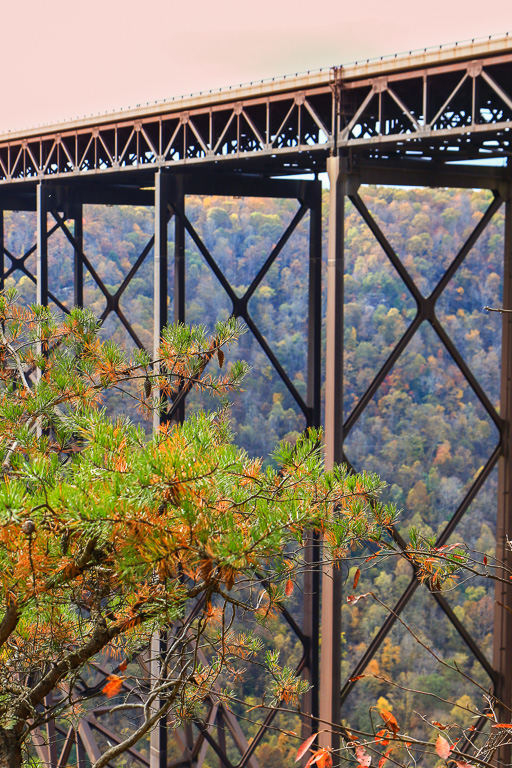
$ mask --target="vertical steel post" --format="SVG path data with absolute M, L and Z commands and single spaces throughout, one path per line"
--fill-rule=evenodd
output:
M 154 331 L 153 346 L 154 358 L 156 359 L 161 333 L 168 321 L 168 247 L 167 232 L 169 189 L 169 176 L 160 168 L 155 174 L 154 247 Z M 150 733 L 150 768 L 167 768 L 168 739 L 167 717 L 162 717 Z M 167 637 L 165 632 L 158 632 L 152 637 L 151 646 L 151 680 L 153 684 L 160 676 L 161 660 L 167 651 Z M 158 412 L 154 414 L 154 430 L 158 429 L 162 416 Z M 155 707 L 160 707 L 163 702 L 158 698 L 155 703 Z
M 327 162 L 330 185 L 330 200 L 328 240 L 327 290 L 326 382 L 325 429 L 325 451 L 327 469 L 343 459 L 343 292 L 344 270 L 344 226 L 345 182 L 340 157 L 330 157 Z M 341 572 L 337 567 L 324 568 L 322 583 L 322 632 L 320 666 L 320 727 L 329 729 L 320 735 L 320 745 L 339 749 L 339 733 L 328 728 L 332 724 L 338 725 L 340 718 L 341 664 Z M 340 763 L 334 754 L 334 765 Z
M 154 248 L 154 320 L 153 343 L 153 356 L 156 358 L 162 331 L 168 321 L 168 226 L 169 212 L 168 208 L 169 196 L 169 176 L 160 168 L 155 175 L 155 190 L 154 231 L 155 235 Z M 154 428 L 157 429 L 161 421 L 161 415 L 155 412 L 154 419 Z
M 37 281 L 36 286 L 36 302 L 47 307 L 48 301 L 48 240 L 47 223 L 48 201 L 48 192 L 43 182 L 39 182 L 36 189 L 37 232 L 36 276 Z
M 311 192 L 310 219 L 309 266 L 308 309 L 308 364 L 307 387 L 307 403 L 309 411 L 308 426 L 320 427 L 321 423 L 321 348 L 322 312 L 322 191 L 321 182 L 317 182 L 313 191 Z
M 84 307 L 83 287 L 84 289 L 83 270 L 83 206 L 80 204 L 73 208 L 74 232 L 74 238 L 75 242 L 74 253 L 74 305 L 80 307 Z
M 48 234 L 47 225 L 48 203 L 48 191 L 43 182 L 39 182 L 36 189 L 37 248 L 36 253 L 36 303 L 43 306 L 48 306 Z M 41 437 L 43 433 L 40 419 L 38 419 L 37 428 L 37 436 Z M 39 383 L 41 376 L 41 369 L 36 367 L 35 374 L 35 380 Z M 43 351 L 42 346 L 39 342 L 37 348 L 37 354 L 41 355 Z
M 321 359 L 322 301 L 322 182 L 318 182 L 310 195 L 309 272 L 308 303 L 308 361 L 307 384 L 308 427 L 319 427 L 321 423 Z M 317 724 L 319 713 L 319 648 L 320 602 L 319 540 L 315 537 L 309 539 L 304 555 L 308 566 L 304 578 L 304 602 L 303 631 L 308 643 L 308 657 L 305 675 L 313 688 L 304 696 L 302 708 L 304 712 L 312 717 L 304 718 L 303 725 L 303 737 L 305 738 L 318 729 Z
M 5 269 L 4 238 L 4 213 L 3 209 L 0 209 L 0 291 L 5 290 L 5 283 L 4 279 Z
M 512 537 L 512 335 L 512 312 L 502 313 L 502 345 L 501 368 L 500 414 L 504 421 L 502 440 L 502 453 L 498 467 L 498 501 L 496 558 L 512 570 L 512 553 L 506 539 Z M 500 722 L 511 722 L 512 689 L 512 584 L 496 582 L 496 600 L 494 634 L 493 665 L 499 675 L 496 694 L 502 705 L 498 707 Z M 512 311 L 512 183 L 509 183 L 505 209 L 504 258 L 504 277 L 502 307 Z M 501 763 L 511 763 L 511 748 L 501 748 L 498 758 Z M 503 573 L 505 580 L 508 574 Z
M 150 734 L 150 757 L 149 764 L 150 768 L 167 768 L 168 756 L 168 739 L 167 716 L 162 716 L 153 728 Z M 157 684 L 160 674 L 162 660 L 165 656 L 167 649 L 167 633 L 163 632 L 155 632 L 151 640 L 150 653 L 151 651 L 150 672 L 150 677 L 151 685 Z M 154 706 L 157 711 L 164 703 L 162 699 L 156 698 Z
M 181 216 L 175 216 L 174 249 L 174 323 L 185 323 L 185 273 L 186 269 L 185 256 L 185 226 Z M 174 203 L 177 209 L 183 214 L 185 213 L 185 197 L 183 189 L 183 178 L 177 177 L 173 192 L 174 196 Z M 185 402 L 183 401 L 177 410 L 176 417 L 178 421 L 182 421 L 185 416 Z

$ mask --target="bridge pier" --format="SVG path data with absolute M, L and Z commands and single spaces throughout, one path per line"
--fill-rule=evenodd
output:
M 498 706 L 499 720 L 507 724 L 511 721 L 512 693 L 512 584 L 508 576 L 512 571 L 512 554 L 510 540 L 512 540 L 512 180 L 506 189 L 505 212 L 504 273 L 502 307 L 509 311 L 502 314 L 501 396 L 500 401 L 500 415 L 503 419 L 502 448 L 498 468 L 498 501 L 496 558 L 508 568 L 508 572 L 503 573 L 504 583 L 496 582 L 496 592 L 495 596 L 497 609 L 495 613 L 493 663 L 497 673 L 496 695 L 501 702 Z M 511 762 L 511 749 L 510 746 L 499 749 L 498 759 L 507 765 Z

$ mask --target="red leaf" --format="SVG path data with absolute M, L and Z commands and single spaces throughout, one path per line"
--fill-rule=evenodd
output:
M 488 563 L 487 557 L 485 554 L 483 560 L 483 565 L 486 566 L 487 566 L 487 561 Z
M 399 731 L 399 727 L 398 723 L 396 719 L 392 714 L 392 713 L 386 710 L 381 710 L 380 715 L 384 722 L 387 728 L 392 732 L 395 737 Z
M 362 746 L 358 746 L 355 751 L 356 757 L 359 763 L 362 768 L 369 768 L 371 761 L 371 756 L 367 754 L 365 748 Z
M 293 592 L 294 588 L 294 584 L 292 580 L 288 579 L 286 583 L 285 590 L 285 594 L 288 598 Z
M 117 675 L 111 675 L 107 677 L 107 682 L 102 691 L 108 698 L 112 697 L 118 694 L 122 687 L 123 679 Z
M 314 741 L 318 735 L 318 731 L 311 736 L 300 746 L 295 759 L 295 762 L 297 762 L 301 759 L 311 746 Z
M 378 766 L 378 768 L 383 768 L 383 767 L 392 751 L 394 747 L 392 746 L 386 750 L 384 754 L 379 761 Z
M 350 594 L 347 598 L 347 602 L 350 606 L 355 604 L 361 599 L 371 594 L 372 593 L 364 593 L 356 597 L 356 596 Z
M 361 571 L 359 567 L 358 567 L 355 573 L 353 585 L 353 589 L 354 591 L 357 587 L 361 573 Z
M 443 736 L 439 735 L 436 742 L 436 752 L 443 760 L 447 760 L 450 754 L 452 748 L 447 740 Z

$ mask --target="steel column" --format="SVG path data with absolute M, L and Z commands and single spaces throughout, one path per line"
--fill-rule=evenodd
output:
M 36 189 L 37 232 L 36 271 L 36 302 L 41 305 L 48 306 L 48 237 L 47 224 L 48 202 L 48 192 L 43 182 L 39 182 Z
M 327 468 L 343 460 L 343 293 L 344 267 L 344 211 L 346 192 L 340 157 L 330 157 L 327 162 L 330 185 L 330 200 L 328 242 L 327 287 L 327 308 L 325 450 Z M 339 723 L 341 679 L 341 571 L 335 565 L 324 569 L 322 584 L 322 641 L 320 663 L 320 721 L 323 728 Z M 334 730 L 320 734 L 320 745 L 339 749 L 339 733 Z
M 511 722 L 512 690 L 512 588 L 508 575 L 512 569 L 512 553 L 507 538 L 512 535 L 512 431 L 511 427 L 512 415 L 512 312 L 502 313 L 502 341 L 500 415 L 504 420 L 502 439 L 502 452 L 498 466 L 498 500 L 496 558 L 510 570 L 501 573 L 506 583 L 496 582 L 496 603 L 494 631 L 493 665 L 499 676 L 496 694 L 501 703 L 498 708 L 500 721 L 507 723 Z M 509 183 L 505 208 L 504 257 L 504 276 L 502 305 L 504 309 L 512 310 L 512 183 Z M 507 764 L 511 762 L 511 751 L 510 746 L 500 750 L 499 760 Z
M 185 302 L 186 298 L 185 285 L 185 272 L 186 268 L 185 251 L 185 224 L 184 220 L 185 212 L 185 197 L 182 177 L 177 177 L 173 192 L 174 204 L 183 216 L 175 215 L 174 246 L 174 323 L 185 323 Z M 177 407 L 176 418 L 179 421 L 183 421 L 185 417 L 185 400 Z
M 150 755 L 149 764 L 150 768 L 167 768 L 168 752 L 168 738 L 167 717 L 165 716 L 160 718 L 157 724 L 153 728 L 150 734 Z M 156 632 L 152 638 L 150 652 L 151 653 L 150 668 L 150 685 L 157 685 L 160 677 L 162 662 L 167 650 L 167 634 L 164 632 Z M 155 700 L 154 709 L 157 710 L 163 705 L 164 701 L 159 697 Z
M 4 238 L 4 213 L 3 209 L 0 209 L 0 291 L 5 290 L 5 283 L 4 279 L 5 269 Z
M 169 214 L 168 210 L 169 192 L 169 176 L 160 170 L 155 174 L 154 229 L 154 318 L 153 343 L 153 355 L 156 360 L 162 330 L 168 322 L 168 224 Z M 154 428 L 157 429 L 162 419 L 162 414 L 154 413 Z
M 74 233 L 74 299 L 74 305 L 82 308 L 84 304 L 83 293 L 83 279 L 84 275 L 83 270 L 83 205 L 77 205 L 73 207 Z
M 321 358 L 322 296 L 322 189 L 320 183 L 311 195 L 310 216 L 309 268 L 308 318 L 308 367 L 307 386 L 308 426 L 315 427 L 321 426 Z M 303 632 L 307 640 L 307 664 L 304 675 L 313 687 L 304 697 L 302 707 L 304 712 L 311 716 L 304 719 L 302 736 L 306 737 L 318 729 L 319 705 L 319 639 L 320 601 L 319 540 L 317 536 L 312 535 L 305 550 L 305 561 L 308 566 L 304 578 L 304 605 Z
M 153 350 L 154 358 L 157 358 L 159 344 L 162 331 L 168 321 L 168 226 L 169 176 L 160 170 L 155 175 L 154 228 L 154 321 Z M 166 768 L 167 764 L 168 740 L 167 717 L 163 716 L 152 730 L 150 736 L 150 768 Z M 153 636 L 151 644 L 151 681 L 153 685 L 160 675 L 161 661 L 167 649 L 166 633 L 158 632 Z M 153 424 L 155 432 L 165 416 L 160 412 L 154 412 Z M 163 702 L 158 698 L 155 703 L 156 708 L 160 707 Z

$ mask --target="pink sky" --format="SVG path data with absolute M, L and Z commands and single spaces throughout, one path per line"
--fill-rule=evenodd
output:
M 489 3 L 473 0 L 366 0 L 350 3 L 346 0 L 316 0 L 302 4 L 296 0 L 214 0 L 194 2 L 179 0 L 3 0 L 0 52 L 2 105 L 0 116 L 0 131 L 7 131 L 224 86 L 423 47 L 512 31 L 512 6 L 509 0 L 493 0 Z

